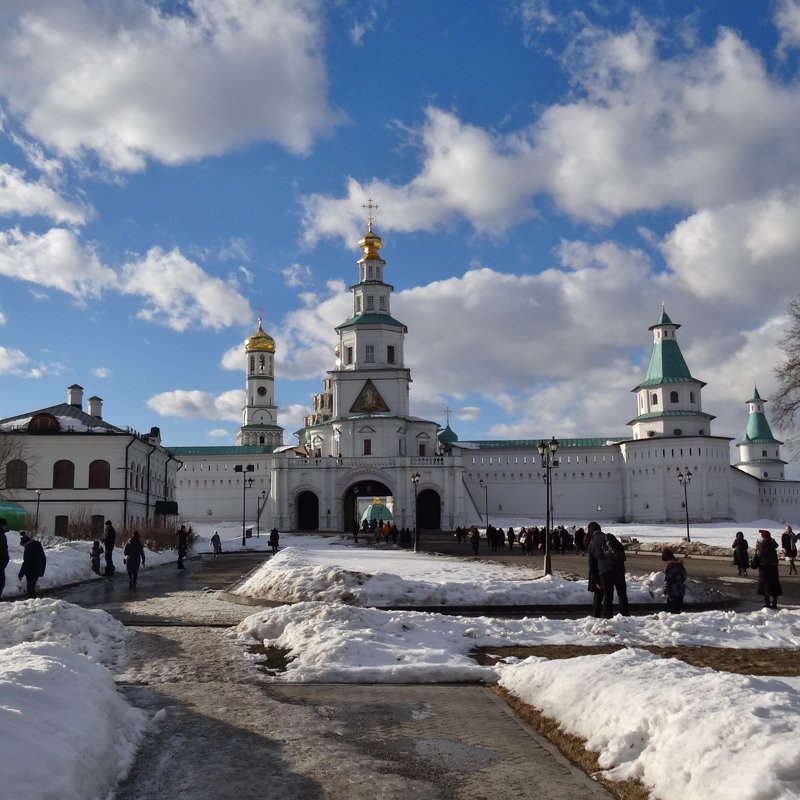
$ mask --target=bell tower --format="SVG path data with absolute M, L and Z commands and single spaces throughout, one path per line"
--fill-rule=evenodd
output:
M 277 407 L 274 401 L 274 366 L 275 340 L 262 330 L 262 318 L 258 318 L 258 330 L 245 341 L 245 352 L 246 398 L 242 413 L 243 425 L 237 432 L 236 441 L 237 445 L 263 445 L 277 447 L 283 443 L 283 429 L 277 425 Z

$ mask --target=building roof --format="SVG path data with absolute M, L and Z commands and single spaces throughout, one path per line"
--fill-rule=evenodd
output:
M 546 444 L 550 438 L 541 439 L 509 440 L 482 440 L 467 442 L 460 442 L 459 445 L 470 445 L 475 448 L 480 449 L 535 449 L 543 440 Z M 615 437 L 603 437 L 568 439 L 559 439 L 559 449 L 566 448 L 580 448 L 612 446 L 629 439 L 629 435 Z
M 55 418 L 59 422 L 60 430 L 52 433 L 111 433 L 132 435 L 134 433 L 131 429 L 117 427 L 96 416 L 91 415 L 76 406 L 66 403 L 62 403 L 33 411 L 27 412 L 0 420 L 0 429 L 6 432 L 21 431 L 26 431 L 31 420 L 38 415 L 47 414 Z
M 402 329 L 404 333 L 408 332 L 407 326 L 395 319 L 391 315 L 384 313 L 362 313 L 350 318 L 336 327 L 336 331 L 349 327 L 364 325 L 383 325 Z
M 191 446 L 171 447 L 167 449 L 176 457 L 203 456 L 239 456 L 263 454 L 273 453 L 274 447 L 270 445 L 225 445 L 223 446 Z
M 655 411 L 647 412 L 638 416 L 628 423 L 630 425 L 641 421 L 662 418 L 676 418 L 680 417 L 687 418 L 700 418 L 712 420 L 716 417 L 705 412 L 686 410 L 674 410 L 672 411 Z
M 458 442 L 458 437 L 456 433 L 452 430 L 449 423 L 442 432 L 438 436 L 439 441 L 443 444 L 452 444 Z

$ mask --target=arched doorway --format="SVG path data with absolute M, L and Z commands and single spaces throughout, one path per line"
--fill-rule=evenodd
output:
M 417 511 L 420 530 L 441 530 L 441 501 L 438 492 L 432 489 L 425 489 L 419 492 L 417 500 Z
M 343 516 L 345 532 L 352 533 L 359 521 L 358 504 L 359 499 L 371 499 L 375 497 L 392 497 L 392 492 L 385 484 L 379 481 L 368 479 L 361 479 L 348 488 L 343 499 Z M 397 519 L 397 509 L 395 509 L 395 518 Z M 400 521 L 395 523 L 400 527 Z
M 295 505 L 297 522 L 296 526 L 297 530 L 306 531 L 315 531 L 319 529 L 319 500 L 316 494 L 310 491 L 304 491 L 297 496 Z

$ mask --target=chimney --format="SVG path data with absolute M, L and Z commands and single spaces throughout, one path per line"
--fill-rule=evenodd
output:
M 102 398 L 95 395 L 89 398 L 87 404 L 87 411 L 89 415 L 102 419 Z
M 151 427 L 150 433 L 145 438 L 156 444 L 160 445 L 161 441 L 160 427 Z
M 72 406 L 82 410 L 83 392 L 83 387 L 77 384 L 73 384 L 67 388 L 67 403 Z

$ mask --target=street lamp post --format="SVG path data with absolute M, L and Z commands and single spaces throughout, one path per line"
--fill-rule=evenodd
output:
M 480 479 L 479 484 L 485 491 L 485 511 L 487 534 L 488 539 L 489 517 L 488 491 L 488 484 L 483 481 L 483 479 Z
M 38 489 L 35 490 L 37 497 L 35 519 L 35 529 L 38 534 L 39 528 L 39 510 L 41 491 Z
M 419 472 L 414 472 L 411 476 L 411 481 L 413 485 L 414 489 L 415 506 L 414 507 L 414 524 L 413 547 L 415 553 L 418 552 L 418 485 L 421 477 Z
M 262 489 L 262 491 L 257 499 L 257 538 L 260 538 L 260 518 L 263 511 L 265 507 L 266 501 L 266 490 Z
M 677 476 L 679 482 L 683 488 L 684 494 L 684 503 L 686 527 L 686 538 L 687 542 L 691 542 L 690 535 L 688 501 L 687 489 L 692 477 L 692 473 L 687 466 L 683 474 L 679 469 Z
M 246 548 L 246 492 L 247 488 L 251 487 L 253 483 L 253 477 L 245 477 L 245 473 L 253 472 L 255 469 L 253 464 L 243 465 L 234 465 L 234 471 L 242 474 L 243 499 L 242 508 L 242 539 L 241 546 Z
M 545 558 L 544 569 L 546 575 L 552 575 L 552 567 L 550 549 L 552 514 L 552 468 L 558 466 L 559 461 L 555 456 L 560 443 L 552 436 L 549 442 L 541 441 L 537 447 L 541 460 L 541 465 L 545 468 L 546 500 Z

